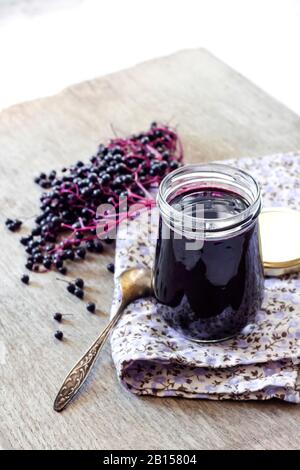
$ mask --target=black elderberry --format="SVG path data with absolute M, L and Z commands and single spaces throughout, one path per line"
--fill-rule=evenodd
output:
M 116 272 L 115 271 L 115 267 L 114 263 L 108 263 L 107 266 L 107 270 L 112 273 Z
M 23 274 L 21 278 L 21 281 L 25 284 L 29 284 L 29 280 L 30 280 L 29 276 L 27 274 Z
M 48 252 L 53 250 L 54 249 L 54 245 L 52 244 L 47 244 L 46 248 L 46 252 L 47 250 Z
M 39 246 L 31 248 L 31 256 L 33 256 L 33 257 L 37 255 L 40 255 L 41 254 L 40 249 L 40 247 Z
M 136 159 L 135 158 L 131 158 L 127 160 L 127 167 L 128 165 L 131 169 L 132 168 L 136 167 L 137 163 Z
M 74 285 L 76 284 L 70 283 L 67 285 L 67 291 L 72 294 L 74 294 L 76 286 Z
M 32 240 L 29 242 L 29 246 L 32 250 L 33 249 L 39 246 L 39 242 L 36 240 Z
M 99 144 L 98 149 L 98 154 L 100 154 L 106 150 L 105 146 L 103 144 Z
M 163 174 L 166 170 L 168 167 L 168 165 L 166 161 L 162 161 L 158 166 L 161 174 Z
M 40 184 L 42 188 L 46 189 L 50 188 L 51 184 L 50 181 L 44 180 L 40 183 Z
M 88 178 L 89 181 L 93 183 L 97 182 L 98 178 L 97 174 L 95 173 L 91 173 Z
M 77 184 L 80 189 L 87 187 L 89 185 L 89 181 L 88 179 L 84 179 L 80 181 Z
M 126 166 L 125 163 L 118 163 L 115 168 L 116 168 L 117 172 L 120 173 L 127 173 L 127 171 L 128 171 Z
M 56 313 L 55 313 L 53 317 L 54 319 L 55 320 L 59 322 L 63 321 L 62 320 L 62 314 L 58 312 Z
M 61 220 L 60 217 L 56 216 L 53 216 L 52 219 L 52 223 L 53 227 L 57 227 L 61 224 Z
M 85 288 L 84 287 L 84 280 L 81 278 L 76 278 L 74 282 L 75 286 L 81 289 Z
M 68 222 L 70 218 L 71 214 L 68 212 L 70 211 L 64 210 L 61 215 L 62 218 L 64 222 Z
M 77 254 L 75 255 L 79 258 L 84 259 L 86 254 L 86 250 L 82 247 L 83 248 L 78 248 L 75 253 Z
M 91 158 L 90 156 L 90 161 L 92 164 L 96 164 L 98 160 L 98 157 L 96 156 L 92 156 Z
M 116 171 L 115 167 L 111 166 L 108 166 L 106 169 L 107 174 L 112 175 L 113 175 L 117 172 Z
M 123 176 L 123 182 L 127 184 L 131 183 L 133 179 L 132 175 L 128 174 L 128 175 Z
M 95 189 L 92 194 L 94 198 L 100 198 L 101 196 L 101 190 L 99 189 Z
M 37 227 L 33 229 L 31 233 L 34 237 L 35 237 L 41 234 L 41 227 Z
M 101 177 L 101 181 L 103 185 L 107 185 L 111 180 L 111 178 L 109 174 L 108 173 L 104 173 Z
M 122 155 L 119 153 L 115 154 L 113 157 L 113 161 L 116 163 L 121 163 L 122 161 Z
M 103 160 L 108 164 L 110 164 L 113 159 L 112 160 L 112 155 L 108 154 L 105 156 L 104 156 Z
M 51 260 L 49 259 L 44 259 L 43 264 L 43 265 L 46 269 L 50 269 L 52 264 Z
M 112 155 L 114 155 L 114 156 L 118 154 L 122 154 L 122 149 L 118 146 L 116 146 L 112 151 Z
M 25 246 L 30 242 L 28 241 L 30 241 L 28 237 L 21 237 L 20 239 L 20 243 Z
M 91 240 L 87 242 L 86 245 L 87 250 L 91 252 L 95 252 L 94 251 L 95 246 L 93 241 Z
M 84 236 L 82 232 L 76 232 L 75 236 L 76 240 L 77 238 L 79 242 L 81 238 L 82 239 Z
M 89 312 L 94 313 L 96 308 L 96 307 L 95 303 L 91 302 L 89 302 L 86 307 Z
M 61 268 L 63 265 L 63 261 L 60 259 L 58 259 L 55 261 L 55 265 L 57 269 Z
M 87 208 L 83 208 L 81 211 L 81 216 L 84 217 L 89 217 L 91 215 L 91 211 Z
M 66 259 L 73 260 L 74 260 L 75 256 L 74 251 L 72 249 L 68 249 L 67 251 L 66 249 L 65 255 Z
M 59 330 L 57 330 L 54 335 L 56 339 L 60 340 L 59 341 L 63 340 L 63 332 Z
M 67 274 L 67 268 L 64 266 L 58 269 L 58 270 L 60 274 L 65 275 Z
M 85 198 L 88 198 L 92 193 L 93 192 L 91 188 L 85 188 L 81 191 L 81 195 Z
M 76 288 L 74 293 L 76 297 L 81 298 L 79 299 L 83 299 L 84 295 L 84 291 L 82 289 L 78 288 Z
M 44 259 L 44 257 L 40 254 L 38 254 L 34 256 L 34 262 L 39 264 L 43 263 Z
M 163 135 L 161 130 L 156 130 L 155 133 L 155 137 L 157 138 L 161 138 Z
M 155 176 L 159 173 L 159 169 L 158 164 L 157 166 L 156 164 L 152 166 L 149 172 L 151 176 Z
M 144 146 L 145 145 L 149 143 L 149 137 L 145 136 L 143 138 L 142 136 L 141 142 Z
M 169 165 L 171 170 L 177 169 L 179 165 L 177 161 L 171 161 Z

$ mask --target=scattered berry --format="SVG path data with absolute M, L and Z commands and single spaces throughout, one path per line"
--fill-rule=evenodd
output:
M 21 281 L 25 284 L 29 284 L 29 280 L 30 280 L 29 276 L 27 274 L 23 274 L 21 278 Z
M 59 322 L 63 321 L 62 320 L 62 314 L 58 312 L 56 313 L 55 313 L 53 317 L 54 319 L 55 320 Z
M 75 292 L 76 287 L 75 284 L 71 283 L 70 282 L 67 286 L 68 293 L 69 292 L 72 294 L 76 293 Z
M 76 297 L 81 298 L 79 299 L 83 299 L 84 295 L 84 291 L 82 289 L 78 288 L 76 288 L 74 293 Z
M 85 288 L 84 287 L 84 283 L 83 279 L 79 278 L 76 278 L 74 282 L 75 286 L 81 289 Z
M 63 275 L 66 275 L 67 273 L 67 268 L 64 266 L 62 266 L 62 267 L 58 269 L 59 273 Z
M 86 307 L 89 312 L 94 313 L 96 308 L 96 307 L 95 303 L 91 302 L 89 302 Z
M 112 273 L 116 272 L 115 271 L 115 267 L 114 263 L 108 263 L 107 266 L 107 270 Z
M 59 341 L 63 340 L 63 332 L 59 330 L 57 330 L 54 335 L 56 339 L 61 340 Z

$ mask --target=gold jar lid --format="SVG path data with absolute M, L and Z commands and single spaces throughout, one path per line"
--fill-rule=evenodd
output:
M 260 236 L 261 242 L 262 256 L 265 274 L 268 276 L 277 276 L 300 271 L 300 212 L 286 208 L 276 207 L 278 208 L 267 208 L 263 209 L 259 217 Z

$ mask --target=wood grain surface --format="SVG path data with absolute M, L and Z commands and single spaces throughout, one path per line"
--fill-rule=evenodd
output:
M 105 270 L 105 264 L 113 259 L 113 248 L 108 249 L 105 255 L 90 257 L 90 262 L 70 266 L 69 278 L 81 275 L 87 282 L 86 299 L 96 301 L 99 309 L 95 316 L 85 310 L 85 303 L 67 293 L 64 284 L 57 281 L 55 273 L 43 275 L 31 274 L 31 286 L 24 286 L 19 279 L 24 270 L 24 252 L 18 241 L 19 236 L 2 228 L 6 216 L 28 218 L 37 214 L 39 190 L 33 183 L 33 175 L 91 156 L 98 143 L 112 136 L 112 126 L 121 136 L 146 128 L 152 120 L 165 121 L 177 126 L 183 142 L 187 161 L 196 162 L 249 155 L 253 156 L 300 149 L 300 118 L 204 50 L 187 50 L 165 58 L 151 61 L 109 76 L 72 86 L 56 96 L 18 105 L 0 114 L 0 185 L 1 219 L 0 294 L 1 308 L 0 329 L 0 448 L 31 449 L 266 449 L 300 448 L 300 407 L 277 402 L 216 402 L 182 399 L 138 398 L 125 391 L 118 383 L 112 362 L 109 345 L 105 349 L 83 391 L 69 408 L 60 415 L 52 410 L 53 400 L 65 374 L 107 322 L 113 288 L 112 275 Z M 52 336 L 58 325 L 51 319 L 55 310 L 73 314 L 62 325 L 66 340 L 58 343 Z M 28 231 L 32 221 L 28 219 L 21 233 Z

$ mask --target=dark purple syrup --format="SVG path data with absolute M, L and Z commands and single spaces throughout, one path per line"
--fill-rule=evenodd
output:
M 186 243 L 192 241 L 184 237 L 178 239 L 178 234 L 168 227 L 161 217 L 159 227 L 159 233 L 154 270 L 154 286 L 155 294 L 160 303 L 174 308 L 167 308 L 161 305 L 161 312 L 169 324 L 188 337 L 197 340 L 221 340 L 235 335 L 252 320 L 256 311 L 261 305 L 263 294 L 263 272 L 259 249 L 258 226 L 257 220 L 241 233 L 212 240 L 205 239 L 201 249 L 186 250 Z M 196 204 L 202 203 L 204 219 L 224 219 L 242 212 L 248 207 L 248 203 L 240 196 L 227 190 L 210 188 L 200 188 L 176 196 L 170 203 L 175 209 L 184 208 L 185 213 L 195 214 Z

